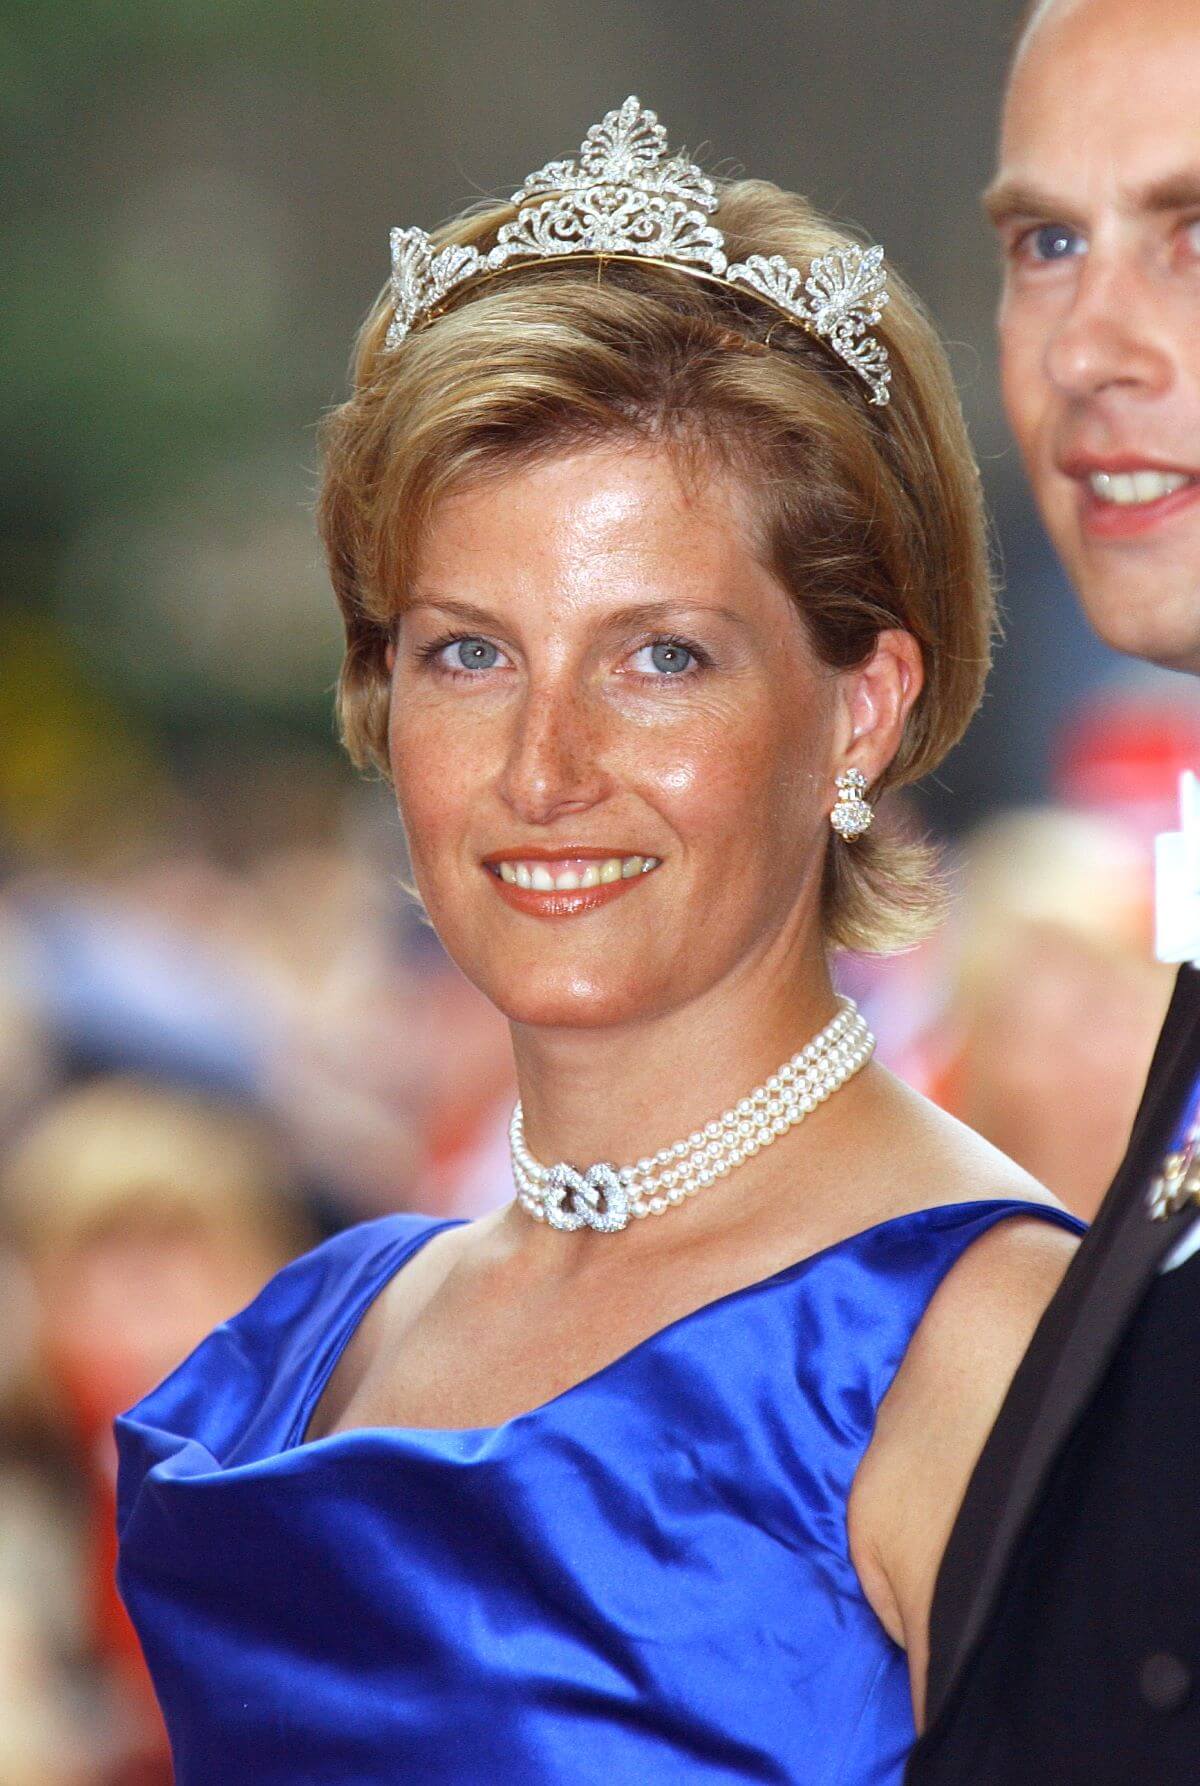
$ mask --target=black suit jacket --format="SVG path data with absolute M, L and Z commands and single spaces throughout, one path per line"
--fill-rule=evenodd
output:
M 927 1730 L 909 1762 L 907 1786 L 1042 1786 L 1200 1783 L 1200 1257 L 1161 1277 L 1160 1263 L 1200 1212 L 1190 1208 L 1162 1223 L 1149 1220 L 1145 1195 L 1200 1071 L 1200 974 L 1186 966 L 1180 973 L 1126 1156 L 1103 1207 L 1035 1335 L 976 1468 L 943 1560 L 932 1611 Z

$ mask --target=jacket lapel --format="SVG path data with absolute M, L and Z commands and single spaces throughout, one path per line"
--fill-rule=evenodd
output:
M 1161 1222 L 1149 1219 L 1145 1195 L 1200 1068 L 1200 974 L 1186 966 L 1180 973 L 1127 1152 L 1099 1214 L 1037 1330 L 977 1466 L 944 1560 L 933 1612 L 933 1647 L 929 1686 L 930 1720 L 946 1701 L 993 1608 L 1010 1559 L 1054 1463 L 1106 1369 L 1133 1314 L 1165 1255 L 1198 1214 L 1193 1207 Z

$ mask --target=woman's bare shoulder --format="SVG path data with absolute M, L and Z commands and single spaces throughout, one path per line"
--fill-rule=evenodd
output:
M 876 1077 L 876 1093 L 890 1138 L 889 1167 L 896 1172 L 914 1206 L 1003 1198 L 1059 1210 L 1064 1207 L 1042 1184 L 974 1130 L 883 1069 Z
M 1033 1333 L 1072 1261 L 1079 1234 L 1046 1212 L 1067 1213 L 1049 1191 L 974 1132 L 905 1088 L 899 1090 L 901 1152 L 914 1149 L 913 1177 L 907 1191 L 927 1204 L 1004 1201 L 1015 1207 L 966 1248 L 934 1292 L 879 1413 L 876 1432 L 854 1490 L 853 1521 L 868 1577 L 873 1569 L 882 1617 L 922 1669 L 926 1624 L 937 1566 L 969 1477 Z
M 894 1079 L 887 1094 L 895 1100 L 897 1136 L 907 1197 L 924 1204 L 1003 1201 L 1029 1206 L 1029 1219 L 1023 1219 L 1019 1207 L 984 1233 L 965 1250 L 938 1287 L 910 1345 L 902 1374 L 919 1389 L 928 1378 L 942 1401 L 956 1382 L 969 1383 L 976 1370 L 1005 1386 L 1078 1245 L 1078 1233 L 1064 1221 L 1047 1218 L 1047 1211 L 1064 1218 L 1070 1214 L 1050 1191 L 977 1133 Z M 970 1358 L 971 1372 L 955 1370 L 954 1361 Z

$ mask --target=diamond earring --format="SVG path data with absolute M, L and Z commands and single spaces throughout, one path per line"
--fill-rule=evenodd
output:
M 867 779 L 860 769 L 852 768 L 836 776 L 837 800 L 830 814 L 830 824 L 847 843 L 864 834 L 873 822 L 874 810 L 865 798 Z

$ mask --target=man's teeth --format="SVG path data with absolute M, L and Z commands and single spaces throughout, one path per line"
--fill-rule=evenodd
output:
M 1088 477 L 1089 487 L 1098 501 L 1119 505 L 1143 504 L 1157 501 L 1182 488 L 1193 480 L 1184 474 L 1145 470 L 1126 473 L 1095 472 Z
M 586 889 L 647 873 L 659 865 L 659 859 L 650 856 L 632 855 L 624 857 L 614 857 L 563 870 L 554 875 L 542 862 L 503 861 L 498 866 L 500 876 L 506 883 L 528 889 L 543 891 L 568 891 Z

